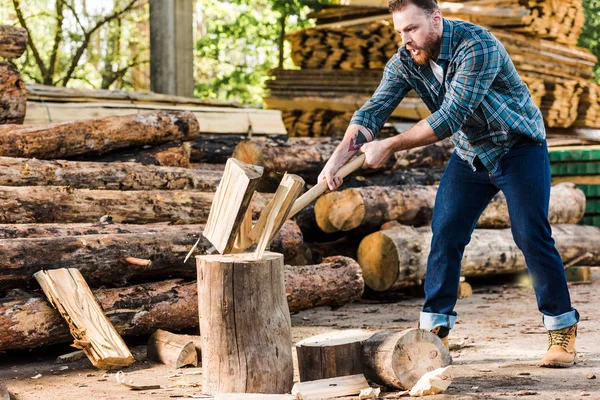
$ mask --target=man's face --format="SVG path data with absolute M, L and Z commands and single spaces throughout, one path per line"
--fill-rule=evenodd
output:
M 414 61 L 421 65 L 428 64 L 430 59 L 434 59 L 438 57 L 441 42 L 440 25 L 442 22 L 441 13 L 437 11 L 430 15 L 414 4 L 409 4 L 400 10 L 392 14 L 394 26 L 394 29 L 401 35 L 403 43 L 409 51 Z

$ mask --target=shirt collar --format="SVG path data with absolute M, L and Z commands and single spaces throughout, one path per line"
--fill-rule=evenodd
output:
M 440 48 L 440 52 L 438 56 L 438 60 L 442 59 L 443 60 L 450 60 L 452 56 L 452 50 L 453 28 L 453 23 L 445 18 L 442 18 L 443 22 L 443 31 L 441 44 Z

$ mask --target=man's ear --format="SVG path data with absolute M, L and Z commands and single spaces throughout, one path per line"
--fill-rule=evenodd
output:
M 437 10 L 431 14 L 432 22 L 434 27 L 437 28 L 442 24 L 442 14 L 440 10 Z

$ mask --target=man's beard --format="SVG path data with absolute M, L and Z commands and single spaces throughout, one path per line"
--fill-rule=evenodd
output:
M 429 63 L 429 60 L 433 59 L 433 54 L 438 52 L 441 44 L 441 37 L 436 37 L 434 32 L 428 39 L 430 39 L 424 48 L 418 48 L 413 46 L 409 46 L 415 50 L 419 50 L 419 54 L 416 55 L 409 49 L 411 56 L 416 63 L 420 65 L 425 65 Z

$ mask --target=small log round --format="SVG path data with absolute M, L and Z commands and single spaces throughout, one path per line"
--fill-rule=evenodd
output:
M 0 57 L 17 58 L 23 54 L 26 48 L 28 38 L 28 34 L 25 28 L 8 25 L 0 25 Z
M 284 286 L 283 255 L 266 251 L 261 259 L 255 259 L 249 254 L 197 256 L 198 296 L 202 353 L 203 383 L 203 393 L 267 393 L 278 394 L 289 393 L 293 384 L 293 374 L 291 324 Z
M 300 381 L 304 382 L 343 376 L 348 376 L 362 373 L 363 369 L 361 360 L 362 356 L 362 345 L 373 333 L 362 330 L 346 330 L 344 331 L 336 331 L 310 337 L 301 341 L 296 344 Z
M 448 351 L 442 343 L 438 336 L 428 331 L 420 329 L 410 329 L 402 331 L 381 331 L 375 334 L 365 341 L 363 345 L 363 372 L 366 378 L 381 385 L 398 389 L 409 389 L 426 373 L 450 365 L 452 359 Z
M 186 335 L 179 335 L 163 330 L 159 329 L 151 335 L 148 342 L 147 351 L 148 358 L 175 368 L 180 368 L 187 365 L 198 366 L 198 355 L 194 342 Z

